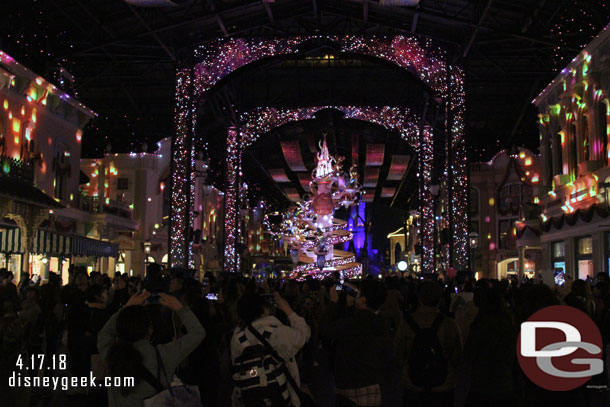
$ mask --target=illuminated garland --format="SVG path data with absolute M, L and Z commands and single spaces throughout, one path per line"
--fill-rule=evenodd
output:
M 466 143 L 464 135 L 465 95 L 464 84 L 464 75 L 460 67 L 453 67 L 451 71 L 451 91 L 448 115 L 452 118 L 451 128 L 452 160 L 448 164 L 448 171 L 452 173 L 451 196 L 451 202 L 448 202 L 448 206 L 452 212 L 451 234 L 453 241 L 453 249 L 451 255 L 453 262 L 452 266 L 462 269 L 468 264 L 468 216 L 467 198 L 469 185 L 468 180 L 467 166 Z
M 188 257 L 185 248 L 185 243 L 187 239 L 187 232 L 189 225 L 188 201 L 187 188 L 190 193 L 191 176 L 188 172 L 188 158 L 191 154 L 187 145 L 188 129 L 188 117 L 191 106 L 189 91 L 190 87 L 189 70 L 180 70 L 177 74 L 176 99 L 175 113 L 176 117 L 176 129 L 177 137 L 173 138 L 172 153 L 174 164 L 172 170 L 171 211 L 170 242 L 171 246 L 170 255 L 170 263 L 174 266 L 183 264 Z
M 217 83 L 238 68 L 267 57 L 299 53 L 306 42 L 314 40 L 330 41 L 336 44 L 339 52 L 362 54 L 386 60 L 413 73 L 447 101 L 448 113 L 452 118 L 451 131 L 453 158 L 447 169 L 453 173 L 454 184 L 448 186 L 452 192 L 452 200 L 447 203 L 453 215 L 454 262 L 457 267 L 463 267 L 467 262 L 467 213 L 466 209 L 467 195 L 466 161 L 464 141 L 464 107 L 463 74 L 460 69 L 447 64 L 445 52 L 428 38 L 401 35 L 393 36 L 369 36 L 336 35 L 332 36 L 301 36 L 285 38 L 253 38 L 219 39 L 205 44 L 194 50 L 194 57 L 197 62 L 192 71 L 194 75 L 192 100 L 188 93 L 190 88 L 189 69 L 177 72 L 176 134 L 173 151 L 171 241 L 170 257 L 172 267 L 190 263 L 190 253 L 185 253 L 186 232 L 191 225 L 192 215 L 185 192 L 189 190 L 192 175 L 188 170 L 194 156 L 193 146 L 189 152 L 187 146 L 195 144 L 188 142 L 188 108 L 194 120 L 197 103 Z M 388 127 L 386 118 L 377 114 L 375 119 L 360 117 L 350 117 L 374 122 Z M 398 125 L 399 118 L 395 116 L 396 126 L 404 129 L 403 138 L 408 139 L 415 135 L 408 130 L 412 125 Z M 257 131 L 249 133 L 247 127 L 242 134 L 255 134 L 254 139 L 265 132 L 254 126 Z M 232 270 L 235 265 L 234 260 L 228 260 Z M 411 121 L 408 115 L 401 120 Z M 229 242 L 234 236 L 225 236 Z M 203 147 L 207 152 L 207 141 Z M 235 247 L 227 243 L 227 247 Z
M 395 131 L 419 153 L 423 165 L 421 169 L 424 178 L 422 193 L 420 199 L 422 211 L 422 225 L 421 232 L 424 250 L 422 263 L 426 271 L 432 271 L 433 267 L 434 243 L 434 227 L 433 198 L 429 190 L 430 185 L 433 159 L 433 134 L 431 130 L 424 131 L 421 142 L 418 137 L 419 131 L 411 114 L 407 108 L 386 106 L 378 107 L 331 106 L 321 106 L 302 108 L 257 108 L 241 115 L 240 119 L 243 124 L 240 129 L 240 136 L 236 137 L 230 134 L 227 140 L 227 188 L 235 188 L 237 177 L 241 170 L 240 157 L 244 150 L 258 139 L 260 135 L 268 133 L 272 129 L 293 121 L 312 119 L 318 111 L 330 108 L 342 111 L 347 119 L 357 119 L 375 123 Z M 226 238 L 225 253 L 225 270 L 233 270 L 236 266 L 234 253 L 235 247 L 234 243 L 237 238 L 237 213 L 231 209 L 237 207 L 236 193 L 231 193 L 227 190 L 226 198 L 225 233 Z M 338 228 L 344 227 L 340 224 Z
M 293 270 L 292 275 L 312 274 L 319 271 L 319 266 L 315 263 L 303 263 L 296 266 Z M 327 260 L 324 265 L 325 269 L 331 268 L 335 268 L 352 263 L 356 262 L 355 256 L 351 256 L 340 259 Z
M 420 230 L 421 242 L 423 251 L 421 260 L 422 268 L 427 271 L 432 271 L 434 266 L 434 250 L 435 228 L 434 198 L 430 190 L 430 186 L 432 183 L 432 170 L 434 158 L 433 132 L 431 127 L 426 126 L 423 130 L 421 143 L 417 147 L 419 158 L 419 164 L 421 180 L 420 193 L 420 201 L 421 221 Z

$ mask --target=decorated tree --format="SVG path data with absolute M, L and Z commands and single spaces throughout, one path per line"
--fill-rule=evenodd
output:
M 352 166 L 347 173 L 343 169 L 343 157 L 333 157 L 329 154 L 325 134 L 317 157 L 317 165 L 313 171 L 310 186 L 311 195 L 307 195 L 290 210 L 283 214 L 281 226 L 276 233 L 287 245 L 296 267 L 289 277 L 299 279 L 309 275 L 320 278 L 331 272 L 338 271 L 344 278 L 351 278 L 362 273 L 362 265 L 355 260 L 355 254 L 347 251 L 336 249 L 335 245 L 351 241 L 354 235 L 347 229 L 347 221 L 333 217 L 335 210 L 342 206 L 347 207 L 357 204 L 360 194 L 360 188 L 356 166 Z

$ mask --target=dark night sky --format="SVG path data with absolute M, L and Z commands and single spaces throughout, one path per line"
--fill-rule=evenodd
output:
M 75 74 L 75 88 L 82 101 L 100 115 L 89 124 L 84 136 L 83 151 L 84 156 L 102 155 L 107 143 L 111 143 L 114 152 L 140 151 L 144 141 L 151 145 L 161 138 L 171 135 L 173 103 L 173 72 L 176 62 L 168 61 L 163 52 L 147 54 L 139 48 L 121 47 L 116 38 L 139 24 L 122 1 L 109 2 L 72 0 L 35 0 L 17 1 L 11 0 L 2 2 L 6 11 L 0 18 L 3 32 L 0 38 L 0 47 L 28 67 L 50 79 L 60 64 Z M 535 149 L 538 143 L 535 108 L 527 103 L 527 89 L 519 100 L 491 101 L 494 94 L 500 94 L 500 76 L 496 89 L 493 82 L 483 85 L 475 68 L 478 60 L 485 59 L 497 65 L 495 69 L 510 72 L 513 64 L 505 57 L 501 60 L 491 54 L 481 55 L 486 38 L 483 32 L 478 35 L 468 58 L 460 62 L 466 70 L 468 98 L 467 125 L 471 159 L 488 159 L 501 148 L 516 144 Z M 543 2 L 543 10 L 538 10 L 538 2 L 532 0 L 527 2 L 532 8 L 525 10 L 534 17 L 524 25 L 525 35 L 558 44 L 554 50 L 540 48 L 533 42 L 526 48 L 507 42 L 497 44 L 496 48 L 515 47 L 513 54 L 516 62 L 523 55 L 534 55 L 540 62 L 531 64 L 530 71 L 541 73 L 528 79 L 534 96 L 554 77 L 553 73 L 567 64 L 576 55 L 575 51 L 588 43 L 610 20 L 610 6 L 607 1 L 597 0 L 563 1 Z M 495 110 L 500 117 L 505 110 L 513 121 L 523 112 L 522 125 L 513 132 L 504 124 L 498 124 L 498 130 L 486 118 L 489 112 L 481 113 L 482 106 Z M 136 84 L 135 78 L 130 76 L 114 79 L 122 72 L 130 72 L 135 66 L 127 56 L 136 52 L 143 52 L 140 63 L 151 60 L 138 71 L 147 78 L 148 86 Z M 177 20 L 169 11 L 161 10 L 139 9 L 147 24 L 155 26 L 162 14 L 170 22 Z M 182 32 L 161 32 L 162 39 L 171 42 L 178 55 Z M 505 11 L 492 9 L 493 14 L 486 23 L 489 27 Z M 155 45 L 153 36 L 133 35 Z M 182 7 L 195 7 L 197 2 L 179 1 Z M 116 99 L 106 97 L 108 92 L 116 92 Z M 544 23 L 536 18 L 547 12 Z M 429 1 L 424 0 L 421 6 L 433 7 Z M 523 24 L 524 19 L 516 19 L 515 24 Z M 217 1 L 220 5 L 231 2 Z M 109 70 L 113 75 L 105 76 Z M 503 84 L 510 83 L 508 77 Z

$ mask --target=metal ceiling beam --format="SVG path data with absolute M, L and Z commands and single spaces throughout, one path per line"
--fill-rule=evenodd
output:
M 466 46 L 462 55 L 462 58 L 466 58 L 478 33 L 480 29 L 478 27 L 474 29 L 472 34 Z M 477 26 L 481 26 L 483 23 L 492 4 L 494 0 L 487 0 L 486 6 L 484 8 L 478 20 Z
M 514 125 L 512 129 L 508 140 L 512 143 L 517 132 L 526 113 L 528 108 L 531 104 L 531 101 L 534 97 L 538 88 L 539 80 L 536 80 L 532 85 L 528 96 Z
M 448 17 L 444 15 L 431 11 L 428 9 L 420 10 L 421 16 L 427 18 L 429 21 L 445 23 L 451 23 L 458 26 L 474 28 L 478 28 L 483 31 L 490 32 L 494 32 L 509 37 L 516 38 L 522 40 L 556 47 L 561 45 L 552 42 L 515 33 L 507 32 L 500 30 L 494 27 L 485 26 L 467 21 L 457 18 Z M 393 7 L 391 15 L 394 17 L 401 16 L 411 16 L 415 13 L 409 9 L 398 10 Z M 379 6 L 377 2 L 373 0 L 363 0 L 370 3 L 371 7 L 376 8 L 381 14 L 385 13 L 387 15 L 389 11 L 384 11 L 383 7 Z M 563 49 L 574 51 L 581 51 L 574 48 L 568 47 L 563 47 Z M 356 1 L 360 2 L 362 0 L 352 0 L 352 2 Z
M 547 0 L 539 0 L 538 5 L 534 11 L 534 12 L 527 16 L 526 22 L 525 23 L 520 31 L 521 34 L 525 34 L 538 15 L 540 13 L 547 3 Z
M 419 13 L 420 5 L 419 3 L 416 7 L 416 11 L 417 10 L 413 18 L 411 26 L 411 33 L 415 33 L 416 31 L 417 25 L 419 18 Z
M 368 20 L 368 2 L 364 0 L 363 1 L 363 19 L 366 23 Z
M 271 24 L 274 24 L 274 18 L 272 10 L 268 2 L 263 0 L 261 0 L 263 3 Z
M 131 11 L 148 32 L 157 42 L 163 49 L 168 55 L 172 61 L 176 61 L 175 55 L 170 50 L 161 39 L 150 27 L 137 11 L 128 3 L 124 3 Z

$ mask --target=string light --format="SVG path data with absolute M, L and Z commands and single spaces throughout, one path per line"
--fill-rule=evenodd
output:
M 446 53 L 429 38 L 412 37 L 403 35 L 364 37 L 352 35 L 334 36 L 317 36 L 281 38 L 217 39 L 194 49 L 196 63 L 192 69 L 182 69 L 177 72 L 175 123 L 176 133 L 172 158 L 174 165 L 172 176 L 172 215 L 170 259 L 172 266 L 184 265 L 192 260 L 185 250 L 186 234 L 192 218 L 188 204 L 194 186 L 188 169 L 193 167 L 194 150 L 189 139 L 189 127 L 194 130 L 197 103 L 217 83 L 236 69 L 266 57 L 299 53 L 302 45 L 312 40 L 323 40 L 335 43 L 341 52 L 362 54 L 386 60 L 413 73 L 445 100 L 451 141 L 444 147 L 451 150 L 453 161 L 445 163 L 447 173 L 451 173 L 453 182 L 448 185 L 448 194 L 444 194 L 443 205 L 450 209 L 452 217 L 453 257 L 455 266 L 462 269 L 467 263 L 467 190 L 466 151 L 464 135 L 464 111 L 465 107 L 464 74 L 460 68 L 447 64 Z M 286 120 L 291 121 L 299 117 L 309 117 L 317 108 L 267 110 L 260 108 L 246 114 L 245 123 L 240 129 L 230 130 L 227 139 L 227 202 L 227 229 L 225 249 L 225 266 L 232 270 L 236 263 L 234 225 L 234 187 L 241 170 L 241 151 L 260 135 Z M 346 116 L 374 122 L 399 131 L 407 141 L 418 134 L 414 119 L 403 108 L 404 118 L 397 114 L 397 107 L 367 108 L 343 107 Z M 418 152 L 422 154 L 423 176 L 431 181 L 431 174 L 433 151 L 431 130 L 425 130 L 422 137 L 430 138 Z M 423 205 L 426 225 L 434 221 L 432 206 L 428 207 L 431 197 L 426 186 L 423 193 L 426 201 Z M 431 258 L 433 237 L 424 236 L 424 257 Z M 204 155 L 208 152 L 207 140 L 202 140 Z M 275 118 L 266 116 L 279 113 L 284 116 Z M 249 116 L 256 117 L 256 122 L 247 120 Z M 424 266 L 431 270 L 431 263 L 425 262 Z M 450 256 L 445 246 L 444 257 Z M 434 234 L 433 229 L 424 233 Z M 191 101 L 191 84 L 193 89 Z

